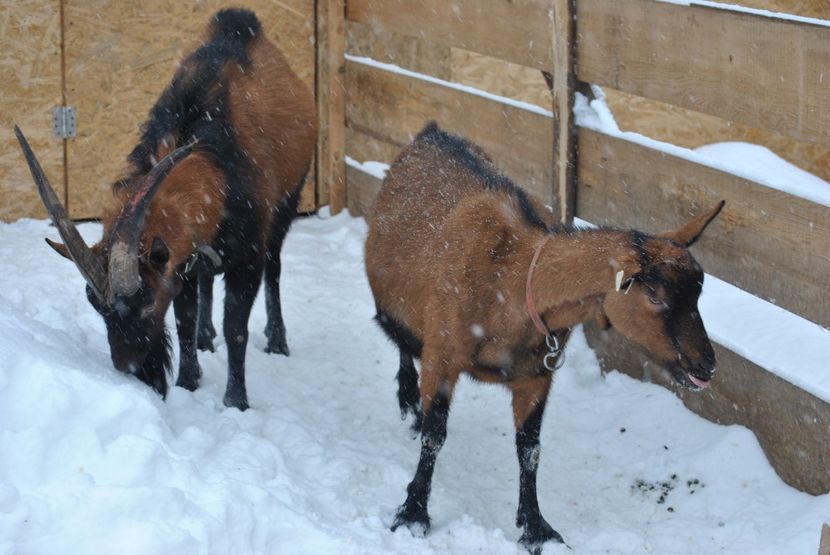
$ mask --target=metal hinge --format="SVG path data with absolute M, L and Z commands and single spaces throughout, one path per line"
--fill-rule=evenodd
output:
M 76 137 L 76 115 L 75 108 L 71 106 L 60 106 L 54 108 L 52 116 L 53 128 L 53 135 L 57 138 L 64 139 Z

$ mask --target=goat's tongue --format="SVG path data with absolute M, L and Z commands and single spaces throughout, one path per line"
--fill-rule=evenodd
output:
M 710 383 L 709 381 L 697 378 L 690 373 L 687 373 L 687 376 L 694 385 L 702 389 L 709 387 Z

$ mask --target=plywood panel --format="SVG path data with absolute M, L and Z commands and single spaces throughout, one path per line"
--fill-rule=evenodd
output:
M 107 197 L 110 183 L 117 177 L 139 136 L 139 128 L 158 96 L 170 81 L 180 59 L 197 45 L 211 15 L 220 8 L 240 5 L 255 10 L 267 35 L 284 53 L 292 66 L 313 91 L 315 66 L 313 0 L 250 0 L 235 2 L 208 0 L 181 2 L 170 0 L 153 0 L 137 3 L 108 0 L 65 0 L 66 28 L 66 94 L 68 103 L 77 107 L 78 137 L 69 142 L 68 167 L 70 189 L 69 207 L 72 217 L 93 217 L 99 214 L 101 204 Z M 308 194 L 313 204 L 314 194 L 313 180 L 306 184 L 303 207 L 308 208 Z
M 53 107 L 61 105 L 61 17 L 59 0 L 0 0 L 0 44 L 4 45 L 0 53 L 0 80 L 2 87 L 0 98 L 0 220 L 10 221 L 23 217 L 45 217 L 46 215 L 13 132 L 13 127 L 16 122 L 25 134 L 52 184 L 60 195 L 64 194 L 63 141 L 52 137 L 51 115 Z
M 444 0 L 350 0 L 347 4 L 347 18 L 374 27 L 379 27 L 418 37 L 429 42 L 435 42 L 480 53 L 537 69 L 550 69 L 552 65 L 551 39 L 552 35 L 552 6 L 550 0 L 520 0 L 502 1 L 456 0 L 452 2 Z
M 383 62 L 397 65 L 403 68 L 443 79 L 450 80 L 451 76 L 451 48 L 445 45 L 416 38 L 380 27 L 372 27 L 366 24 L 350 21 L 346 25 L 347 35 L 347 52 L 352 55 L 367 57 Z
M 724 211 L 692 249 L 705 270 L 759 296 L 822 325 L 830 328 L 830 297 L 827 293 L 830 280 L 830 208 L 644 147 L 582 129 L 579 141 L 580 158 L 577 215 L 594 223 L 636 228 L 648 232 L 657 232 L 675 228 L 697 212 L 712 206 L 721 199 L 727 200 Z
M 442 128 L 462 135 L 479 145 L 491 155 L 497 165 L 518 184 L 535 193 L 549 203 L 552 197 L 552 119 L 546 116 L 436 84 L 408 77 L 352 62 L 346 62 L 347 122 L 352 129 L 401 148 L 410 142 L 429 120 L 435 119 Z
M 696 6 L 683 6 L 646 0 L 579 0 L 577 25 L 578 47 L 577 75 L 579 79 L 760 128 L 771 129 L 796 139 L 830 144 L 830 89 L 825 80 L 830 52 L 830 28 Z

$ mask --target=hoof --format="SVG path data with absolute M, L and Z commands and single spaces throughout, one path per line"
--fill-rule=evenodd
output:
M 279 354 L 289 356 L 289 349 L 286 342 L 273 341 L 269 339 L 266 347 L 264 352 L 271 354 Z
M 204 351 L 215 352 L 215 348 L 212 339 L 200 336 L 197 340 L 197 347 L 200 351 Z
M 404 504 L 398 511 L 390 530 L 394 533 L 399 527 L 404 526 L 415 536 L 420 537 L 424 537 L 429 530 L 430 526 L 430 520 L 426 508 L 421 508 L 416 505 L 411 508 L 408 504 Z
M 202 373 L 200 368 L 198 367 L 194 370 L 180 371 L 176 384 L 177 387 L 181 387 L 192 392 L 199 388 Z
M 237 395 L 233 395 L 226 393 L 223 399 L 224 405 L 229 408 L 236 408 L 243 412 L 249 408 L 246 394 Z
M 561 535 L 552 528 L 546 521 L 542 521 L 533 526 L 525 525 L 524 532 L 518 542 L 533 555 L 539 555 L 545 543 L 550 542 L 565 544 L 564 540 Z

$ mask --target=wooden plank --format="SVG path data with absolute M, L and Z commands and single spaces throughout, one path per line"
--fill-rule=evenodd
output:
M 443 0 L 349 0 L 347 4 L 347 19 L 354 21 L 418 37 L 428 42 L 435 42 L 476 52 L 529 67 L 548 70 L 552 68 L 551 36 L 552 30 L 552 14 L 550 0 L 517 0 L 505 1 L 457 0 L 450 2 Z
M 52 108 L 62 105 L 61 54 L 61 17 L 59 0 L 0 0 L 0 43 L 4 44 L 0 56 L 0 81 L 3 87 L 0 96 L 0 200 L 0 221 L 11 221 L 24 217 L 46 218 L 46 214 L 13 131 L 14 124 L 18 124 L 28 139 L 51 183 L 61 198 L 65 197 L 63 141 L 52 136 Z
M 347 123 L 352 129 L 399 148 L 408 144 L 427 122 L 434 119 L 443 129 L 462 135 L 482 147 L 505 173 L 518 184 L 547 201 L 551 198 L 552 138 L 552 126 L 550 117 L 480 96 L 467 93 L 438 84 L 347 61 L 346 69 Z
M 636 378 L 654 382 L 673 390 L 690 410 L 714 422 L 726 425 L 741 424 L 754 432 L 771 465 L 785 482 L 801 490 L 817 495 L 830 492 L 830 475 L 827 471 L 827 462 L 830 458 L 830 444 L 827 440 L 827 430 L 830 425 L 830 404 L 812 395 L 719 345 L 714 345 L 719 370 L 709 389 L 696 393 L 677 386 L 669 374 L 645 354 L 642 350 L 613 329 L 602 331 L 591 323 L 584 327 L 588 344 L 595 350 L 604 371 L 618 369 Z
M 379 27 L 373 28 L 368 25 L 352 21 L 346 23 L 347 43 L 347 51 L 350 55 L 367 57 L 379 61 L 396 65 L 403 68 L 447 80 L 451 79 L 451 48 L 445 45 L 424 40 Z
M 346 205 L 345 145 L 345 105 L 346 97 L 344 88 L 345 58 L 345 11 L 344 0 L 318 0 L 316 17 L 317 21 L 317 85 L 316 90 L 320 131 L 317 148 L 318 201 L 321 205 L 329 204 L 333 215 L 339 213 Z
M 553 182 L 554 194 L 552 200 L 553 207 L 561 222 L 568 223 L 572 222 L 575 210 L 576 178 L 576 128 L 573 115 L 573 109 L 575 98 L 575 79 L 574 74 L 575 56 L 574 49 L 575 7 L 574 0 L 554 0 L 554 28 L 553 41 L 554 69 L 552 83 L 554 121 L 553 130 Z
M 830 327 L 830 297 L 827 293 L 830 273 L 830 208 L 709 168 L 635 144 L 581 128 L 579 138 L 580 165 L 577 216 L 597 224 L 636 228 L 648 232 L 657 232 L 674 228 L 698 212 L 713 205 L 720 199 L 727 200 L 724 211 L 692 249 L 705 270 L 750 292 L 826 327 Z
M 366 217 L 369 213 L 376 197 L 381 187 L 382 181 L 376 177 L 353 167 L 347 165 L 347 204 L 350 214 L 357 217 Z
M 69 211 L 72 218 L 98 217 L 101 204 L 108 200 L 110 186 L 126 163 L 126 157 L 138 141 L 140 127 L 158 96 L 170 81 L 181 58 L 198 45 L 211 16 L 228 3 L 223 0 L 206 0 L 198 2 L 180 2 L 173 0 L 150 0 L 140 3 L 126 3 L 113 0 L 64 0 L 66 19 L 66 101 L 77 108 L 78 117 L 78 137 L 68 142 Z M 234 4 L 254 10 L 261 21 L 266 35 L 282 50 L 292 67 L 311 89 L 314 83 L 314 0 L 243 0 Z M 314 207 L 314 181 L 307 181 L 301 203 L 302 210 Z
M 646 0 L 580 0 L 577 26 L 578 46 L 577 78 L 582 80 L 760 128 L 770 129 L 795 139 L 830 144 L 830 87 L 827 83 L 827 61 L 830 57 L 830 27 L 826 27 L 698 6 L 683 6 Z

